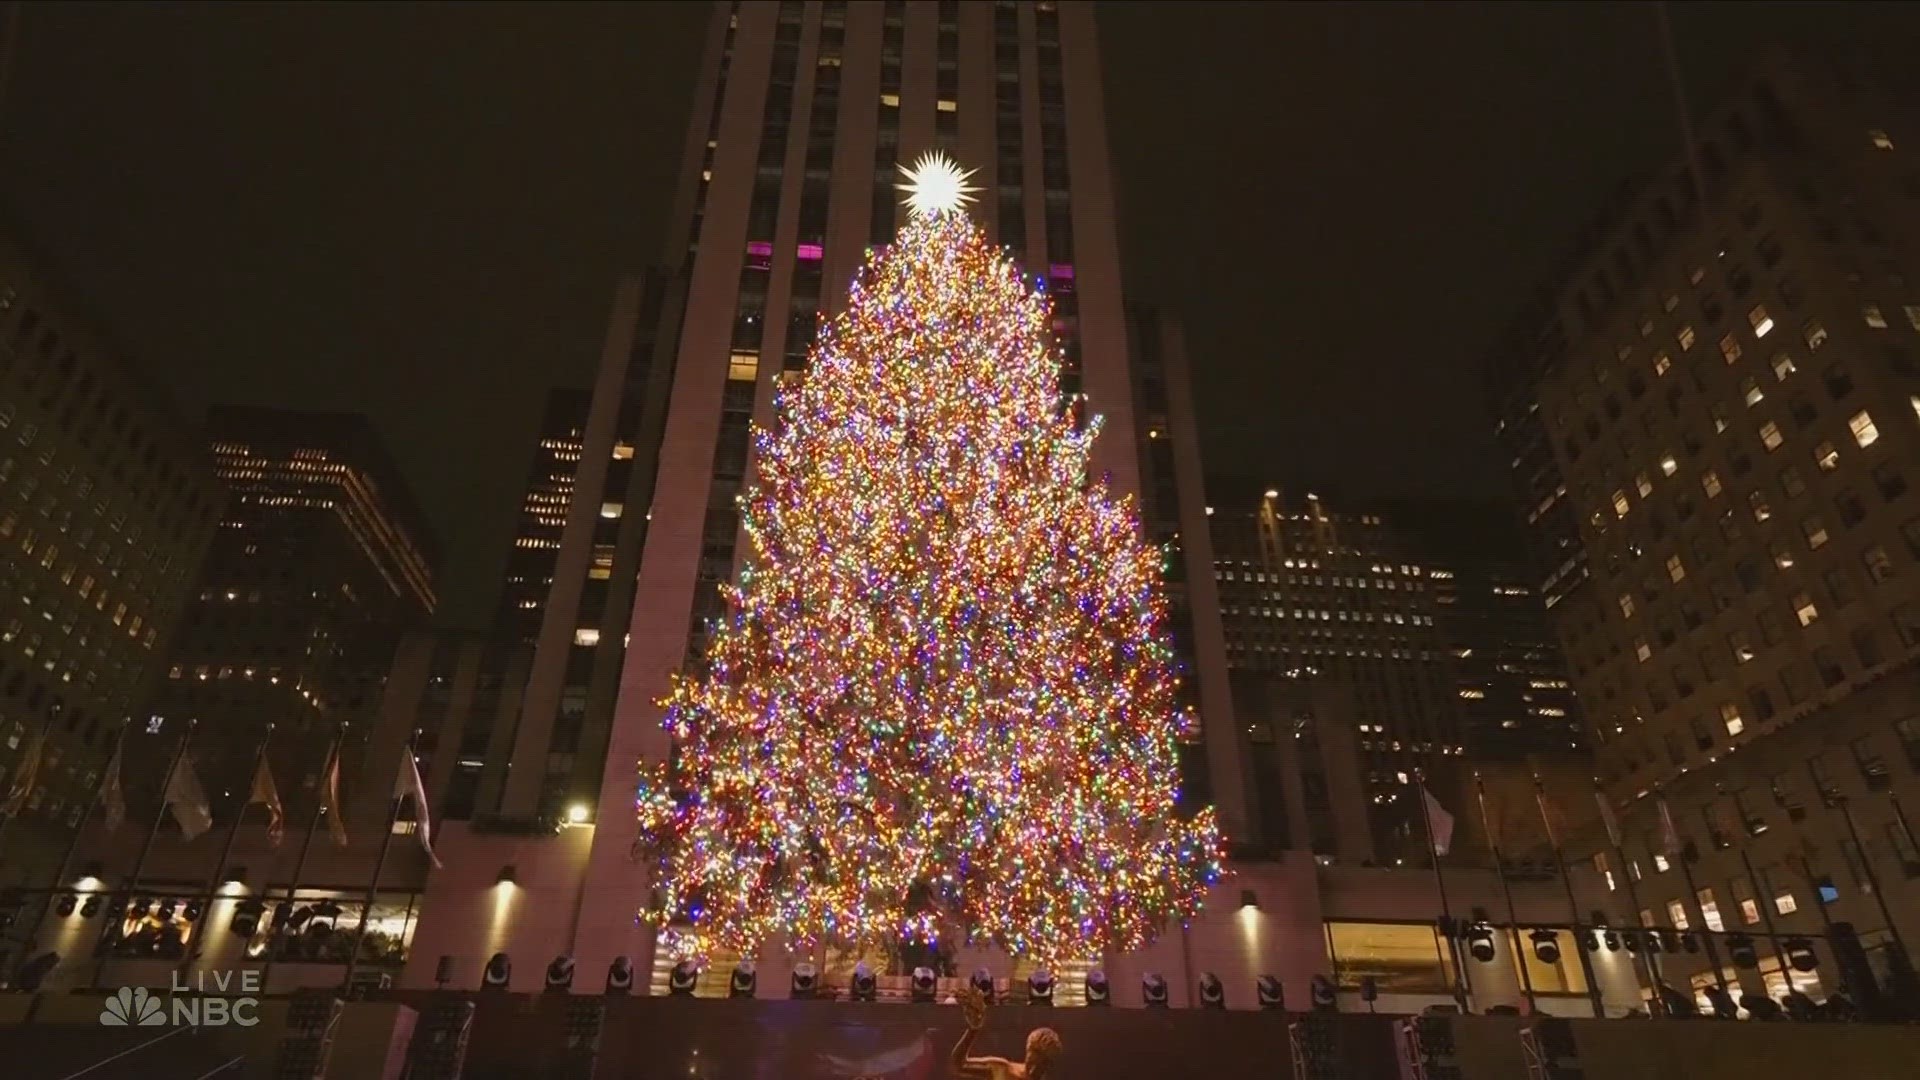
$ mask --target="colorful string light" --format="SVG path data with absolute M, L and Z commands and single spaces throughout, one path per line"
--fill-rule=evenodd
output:
M 751 550 L 698 674 L 681 675 L 662 704 L 677 751 L 674 766 L 643 766 L 637 805 L 643 840 L 635 854 L 654 863 L 654 923 L 690 929 L 704 945 L 750 954 L 776 934 L 797 945 L 872 946 L 955 935 L 1045 962 L 1141 947 L 1169 920 L 1190 917 L 1220 872 L 1221 840 L 1211 811 L 1177 812 L 1176 740 L 1193 721 L 1176 705 L 1177 666 L 1163 634 L 1162 556 L 1142 541 L 1133 505 L 1086 477 L 1097 420 L 1079 423 L 1079 399 L 1059 396 L 1061 358 L 1050 333 L 1051 306 L 956 206 L 916 214 L 890 247 L 868 255 L 844 313 L 822 329 L 806 375 L 777 394 L 775 429 L 755 431 L 756 473 L 740 507 Z

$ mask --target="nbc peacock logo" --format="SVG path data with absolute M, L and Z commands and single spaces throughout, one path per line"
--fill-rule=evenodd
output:
M 168 1022 L 161 1000 L 145 987 L 123 987 L 105 999 L 99 1021 L 104 1026 L 165 1026 Z

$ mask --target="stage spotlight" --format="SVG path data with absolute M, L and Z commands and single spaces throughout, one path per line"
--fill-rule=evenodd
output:
M 732 972 L 729 984 L 729 997 L 752 999 L 755 995 L 757 984 L 757 972 L 754 962 L 750 959 L 743 959 L 737 963 Z
M 99 914 L 103 904 L 103 895 L 99 893 L 92 893 L 87 896 L 80 906 L 80 914 L 83 919 L 90 919 Z
M 684 959 L 675 964 L 669 974 L 669 988 L 670 996 L 681 997 L 693 997 L 700 969 L 693 959 Z
M 344 911 L 339 904 L 332 900 L 326 900 L 314 906 L 312 910 L 312 918 L 326 921 L 331 924 L 336 923 Z
M 256 932 L 266 909 L 264 903 L 256 899 L 247 899 L 237 904 L 230 928 L 233 933 L 244 938 L 251 938 Z
M 971 987 L 982 995 L 986 1002 L 990 1004 L 994 1001 L 995 993 L 995 981 L 990 971 L 985 968 L 978 968 L 971 974 L 969 982 Z
M 1761 1021 L 1783 1020 L 1783 1011 L 1777 1003 L 1766 997 L 1754 994 L 1744 994 L 1740 1000 L 1740 1004 L 1749 1014 L 1750 1019 Z
M 1588 952 L 1597 952 L 1603 947 L 1602 936 L 1601 932 L 1597 930 L 1591 930 L 1580 935 L 1580 940 Z
M 1087 1005 L 1092 1006 L 1111 1006 L 1111 989 L 1106 976 L 1102 970 L 1090 970 L 1086 978 L 1085 990 Z
M 178 902 L 173 898 L 169 897 L 161 902 L 156 912 L 157 918 L 163 923 L 171 921 L 178 906 Z
M 1284 1004 L 1282 984 L 1278 978 L 1272 975 L 1260 975 L 1256 981 L 1256 996 L 1260 1009 L 1267 1011 L 1284 1011 Z
M 1608 929 L 1603 935 L 1603 939 L 1606 949 L 1611 952 L 1618 952 L 1622 945 L 1622 939 L 1619 933 Z
M 291 901 L 281 901 L 274 906 L 271 924 L 276 930 L 290 927 L 293 923 L 296 913 L 295 908 Z M 306 909 L 300 909 L 303 913 Z
M 1168 987 L 1165 979 L 1157 973 L 1150 973 L 1143 976 L 1141 982 L 1141 991 L 1144 1006 L 1152 1008 L 1168 1008 Z
M 57 902 L 55 909 L 57 916 L 61 918 L 68 918 L 75 912 L 77 905 L 77 897 L 72 893 L 62 893 Z
M 1053 1005 L 1054 979 L 1050 972 L 1043 969 L 1031 972 L 1028 979 L 1028 1005 L 1049 1006 Z
M 575 970 L 575 962 L 572 957 L 562 954 L 554 958 L 547 967 L 545 974 L 545 987 L 548 992 L 569 992 L 573 982 Z
M 1202 1008 L 1225 1009 L 1224 984 L 1214 972 L 1204 972 L 1198 983 L 1199 1000 Z
M 851 981 L 851 1000 L 858 1002 L 873 1002 L 877 1000 L 877 978 L 871 968 L 864 960 L 856 964 Z
M 197 922 L 200 918 L 203 909 L 201 904 L 197 899 L 186 904 L 183 917 L 187 922 Z
M 1728 937 L 1725 942 L 1730 959 L 1737 967 L 1751 969 L 1758 968 L 1758 956 L 1753 939 L 1747 934 L 1733 934 Z
M 1315 974 L 1310 981 L 1310 999 L 1313 1010 L 1317 1012 L 1333 1012 L 1338 1010 L 1337 986 L 1332 979 L 1323 974 Z
M 484 968 L 481 989 L 486 990 L 503 991 L 507 989 L 511 976 L 511 960 L 506 952 L 497 952 L 489 958 Z
M 912 971 L 910 986 L 912 1001 L 916 1003 L 931 1003 L 936 1000 L 937 976 L 933 969 L 923 966 L 918 966 Z
M 1802 936 L 1788 939 L 1781 944 L 1781 948 L 1790 966 L 1797 971 L 1812 972 L 1818 967 L 1819 961 L 1810 941 Z
M 1496 953 L 1492 928 L 1485 923 L 1475 923 L 1466 930 L 1468 953 L 1478 962 L 1489 963 L 1494 960 Z
M 790 978 L 790 997 L 794 999 L 810 999 L 816 994 L 818 974 L 816 966 L 810 961 L 801 961 L 793 967 Z
M 1536 957 L 1541 963 L 1550 965 L 1558 963 L 1561 957 L 1561 951 L 1558 941 L 1558 932 L 1543 928 L 1534 930 L 1529 936 Z
M 630 957 L 622 955 L 614 958 L 609 967 L 606 982 L 606 994 L 630 994 L 633 984 L 633 965 Z

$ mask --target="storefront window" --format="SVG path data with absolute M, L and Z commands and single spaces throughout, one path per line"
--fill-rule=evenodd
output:
M 1363 977 L 1374 977 L 1382 994 L 1449 994 L 1453 978 L 1451 959 L 1444 959 L 1445 948 L 1432 924 L 1329 922 L 1326 927 L 1335 980 L 1342 989 L 1357 990 Z

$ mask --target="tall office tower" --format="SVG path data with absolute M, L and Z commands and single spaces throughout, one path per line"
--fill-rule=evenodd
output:
M 534 451 L 505 573 L 505 579 L 495 622 L 500 631 L 531 647 L 538 639 L 544 602 L 552 586 L 568 512 L 573 500 L 574 481 L 581 463 L 591 395 L 579 388 L 557 387 L 550 391 L 539 423 Z
M 1920 158 L 1919 98 L 1904 59 L 1856 56 L 1837 62 L 1787 56 L 1763 70 L 1703 124 L 1686 159 L 1634 189 L 1588 231 L 1522 339 L 1532 346 L 1494 361 L 1507 385 L 1496 402 L 1523 493 L 1560 550 L 1572 522 L 1588 580 L 1550 579 L 1550 599 L 1610 795 L 1630 805 L 1625 846 L 1599 854 L 1631 863 L 1653 920 L 1724 923 L 1758 924 L 1764 902 L 1792 929 L 1816 909 L 1885 938 L 1893 921 L 1920 933 L 1920 896 L 1907 869 L 1919 864 L 1907 813 L 1886 792 L 1920 799 L 1920 703 L 1910 667 L 1920 643 L 1920 499 L 1910 475 L 1920 455 Z M 1697 861 L 1688 884 L 1668 873 L 1654 807 L 1663 800 Z
M 129 786 L 158 785 L 183 723 L 197 719 L 191 758 L 217 812 L 247 794 L 253 757 L 266 722 L 275 724 L 267 758 L 284 782 L 281 793 L 291 802 L 309 800 L 339 722 L 369 716 L 402 632 L 426 620 L 436 606 L 433 578 L 434 543 L 382 441 L 364 416 L 233 406 L 211 409 L 206 423 L 217 474 L 231 492 L 219 528 L 201 567 L 149 723 L 128 743 Z M 342 755 L 343 775 L 351 785 L 367 726 L 360 724 Z
M 1408 834 L 1410 800 L 1404 799 L 1414 772 L 1448 762 L 1461 750 L 1452 661 L 1437 626 L 1436 595 L 1426 567 L 1380 514 L 1336 512 L 1312 493 L 1296 508 L 1288 509 L 1279 490 L 1271 488 L 1253 510 L 1218 509 L 1209 519 L 1227 665 L 1246 683 L 1252 677 L 1313 680 L 1343 688 L 1358 735 L 1358 764 L 1369 806 L 1377 807 L 1373 831 L 1378 852 L 1393 848 Z
M 502 811 L 560 810 L 579 791 L 596 799 L 596 826 L 587 863 L 567 885 L 579 905 L 564 934 L 535 948 L 577 955 L 589 971 L 625 954 L 648 971 L 653 935 L 634 928 L 633 910 L 650 886 L 634 861 L 633 768 L 671 753 L 658 706 L 674 673 L 699 665 L 709 624 L 723 612 L 719 584 L 734 579 L 742 551 L 736 502 L 751 472 L 750 423 L 771 424 L 775 384 L 800 376 L 820 320 L 837 312 L 870 244 L 889 242 L 902 222 L 897 167 L 934 148 L 949 152 L 986 190 L 972 212 L 1050 291 L 1067 364 L 1065 391 L 1085 393 L 1106 424 L 1093 458 L 1119 492 L 1139 492 L 1141 450 L 1114 226 L 1097 40 L 1090 6 L 1070 3 L 716 3 L 665 258 L 674 282 L 657 321 L 617 316 L 587 430 L 581 468 L 516 741 Z M 609 456 L 594 443 L 603 408 L 610 428 L 626 386 L 649 388 L 643 400 L 656 434 L 639 436 L 633 476 L 648 488 L 619 505 L 619 520 L 636 516 L 637 573 L 616 566 L 604 605 L 626 604 L 631 616 L 616 638 L 601 625 L 567 617 L 570 535 L 601 480 L 588 474 Z M 622 658 L 610 727 L 569 735 L 561 752 L 558 699 L 571 655 Z M 1225 680 L 1200 681 L 1208 751 L 1232 752 L 1230 707 L 1206 706 L 1209 694 L 1224 700 Z M 661 331 L 643 374 L 613 371 L 632 349 L 635 328 Z M 531 856 L 516 863 L 530 877 Z
M 1579 757 L 1585 742 L 1585 725 L 1522 538 L 1506 504 L 1475 501 L 1422 500 L 1389 504 L 1385 509 L 1410 550 L 1426 569 L 1440 636 L 1451 656 L 1461 725 L 1461 742 L 1474 764 L 1497 762 L 1521 763 L 1529 759 Z
M 0 550 L 0 787 L 0 863 L 16 871 L 32 866 L 36 840 L 56 847 L 91 796 L 125 718 L 138 707 L 173 640 L 184 597 L 214 528 L 221 498 L 199 439 L 165 404 L 165 398 L 79 310 L 37 259 L 11 238 L 0 237 Z

